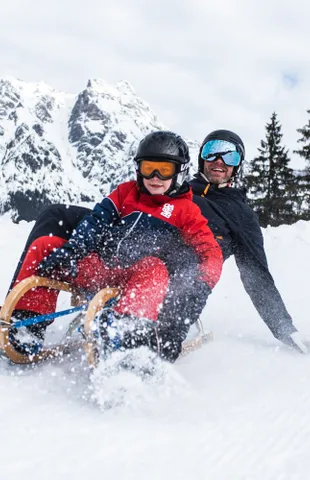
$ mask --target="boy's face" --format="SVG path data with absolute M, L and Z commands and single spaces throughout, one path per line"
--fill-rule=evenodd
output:
M 172 181 L 172 179 L 166 180 L 162 180 L 155 175 L 153 178 L 149 179 L 143 178 L 143 184 L 144 186 L 148 191 L 151 195 L 162 195 L 170 188 Z

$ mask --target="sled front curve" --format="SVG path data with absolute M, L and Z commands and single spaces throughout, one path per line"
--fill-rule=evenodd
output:
M 95 336 L 94 320 L 96 313 L 104 307 L 107 301 L 118 296 L 120 293 L 120 288 L 104 288 L 97 293 L 93 298 L 90 303 L 87 310 L 84 321 L 85 344 L 85 348 L 87 359 L 89 366 L 95 368 L 99 361 L 99 355 L 97 343 Z
M 0 349 L 13 363 L 20 364 L 27 364 L 36 363 L 48 358 L 55 357 L 64 351 L 62 346 L 50 348 L 43 348 L 39 353 L 34 355 L 24 354 L 17 351 L 10 342 L 9 337 L 9 329 L 12 325 L 11 320 L 12 313 L 19 300 L 25 295 L 25 293 L 33 288 L 40 287 L 50 288 L 61 291 L 72 292 L 72 288 L 70 284 L 43 277 L 35 276 L 31 276 L 21 281 L 10 291 L 5 300 L 0 312 Z

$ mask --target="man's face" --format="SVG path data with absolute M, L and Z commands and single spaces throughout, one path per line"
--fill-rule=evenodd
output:
M 217 157 L 213 162 L 208 161 L 204 161 L 204 170 L 203 172 L 210 182 L 216 184 L 227 183 L 231 179 L 233 172 L 234 166 L 229 166 L 225 164 L 221 157 Z

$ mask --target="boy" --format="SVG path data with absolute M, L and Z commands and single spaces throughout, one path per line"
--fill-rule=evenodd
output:
M 99 204 L 80 223 L 68 241 L 56 236 L 39 237 L 31 245 L 25 257 L 16 282 L 33 274 L 38 274 L 68 281 L 78 288 L 95 293 L 106 286 L 121 287 L 122 293 L 120 298 L 109 314 L 108 324 L 127 326 L 119 336 L 118 346 L 126 348 L 147 345 L 165 359 L 175 361 L 181 350 L 181 345 L 187 334 L 192 320 L 181 315 L 166 321 L 164 316 L 157 322 L 163 302 L 168 297 L 173 304 L 174 293 L 180 299 L 180 289 L 184 289 L 184 295 L 193 300 L 190 309 L 201 311 L 211 290 L 220 278 L 223 254 L 199 209 L 192 201 L 192 193 L 187 178 L 190 158 L 187 145 L 178 135 L 168 131 L 157 131 L 148 135 L 140 142 L 135 158 L 137 173 L 137 181 L 123 183 Z M 27 293 L 16 306 L 15 317 L 49 313 L 56 308 L 57 291 L 39 288 Z M 112 351 L 115 344 L 106 327 L 107 319 L 104 312 L 101 319 L 102 336 Z

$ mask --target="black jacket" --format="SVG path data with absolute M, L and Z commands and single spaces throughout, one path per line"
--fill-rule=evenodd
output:
M 216 185 L 210 184 L 204 196 L 204 192 L 208 184 L 203 178 L 197 175 L 191 182 L 194 195 L 194 201 L 200 208 L 203 215 L 207 218 L 209 226 L 213 232 L 222 248 L 224 259 L 234 255 L 244 287 L 261 317 L 269 328 L 275 337 L 281 340 L 289 334 L 297 330 L 292 324 L 292 320 L 276 287 L 268 266 L 264 248 L 262 232 L 256 215 L 252 209 L 247 203 L 244 190 L 231 187 L 224 187 L 220 188 Z

